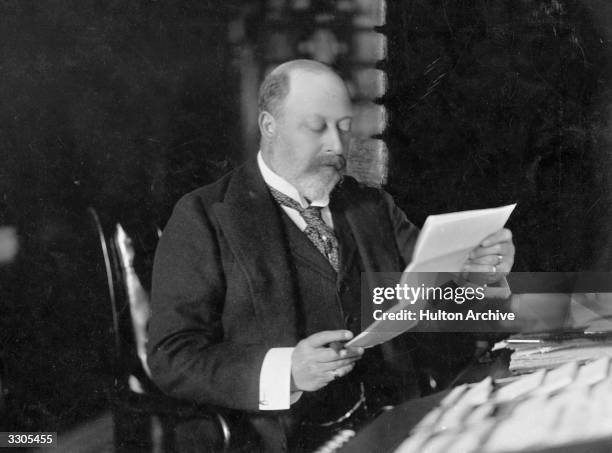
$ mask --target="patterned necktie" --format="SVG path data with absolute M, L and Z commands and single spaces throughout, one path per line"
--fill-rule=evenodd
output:
M 321 207 L 311 206 L 304 208 L 296 201 L 271 187 L 269 187 L 272 195 L 279 204 L 296 210 L 302 217 L 308 226 L 304 231 L 308 238 L 330 263 L 337 273 L 339 269 L 339 263 L 338 242 L 333 230 L 323 220 L 321 216 Z

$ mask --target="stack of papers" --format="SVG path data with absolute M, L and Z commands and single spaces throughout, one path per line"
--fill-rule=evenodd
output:
M 494 350 L 505 348 L 513 350 L 510 361 L 509 370 L 516 374 L 521 374 L 542 368 L 549 369 L 572 362 L 583 363 L 601 357 L 612 357 L 612 336 L 599 336 L 595 335 L 564 339 L 548 338 L 540 338 L 530 335 L 525 336 L 517 335 L 495 345 Z

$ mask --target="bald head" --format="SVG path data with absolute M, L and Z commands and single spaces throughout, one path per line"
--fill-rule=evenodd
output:
M 344 87 L 344 83 L 340 77 L 328 66 L 317 61 L 304 59 L 300 59 L 287 62 L 278 66 L 268 74 L 260 86 L 258 102 L 259 112 L 266 111 L 277 117 L 281 114 L 281 108 L 283 103 L 290 91 L 294 76 L 298 74 L 308 77 L 308 75 L 325 75 L 339 83 Z

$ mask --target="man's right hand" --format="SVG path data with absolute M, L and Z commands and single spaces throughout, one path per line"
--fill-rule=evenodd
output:
M 348 330 L 337 330 L 335 331 L 324 331 L 316 333 L 300 341 L 294 349 L 291 360 L 292 391 L 315 391 L 325 386 L 334 379 L 344 376 L 352 370 L 356 361 L 360 359 L 364 352 L 363 348 L 331 348 L 329 344 L 344 342 L 350 340 L 354 335 Z

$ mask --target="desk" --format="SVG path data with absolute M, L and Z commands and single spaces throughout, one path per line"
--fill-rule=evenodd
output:
M 341 448 L 337 453 L 392 453 L 409 434 L 411 429 L 433 408 L 444 398 L 449 391 L 445 391 L 426 397 L 404 403 L 385 413 L 380 416 L 364 428 L 352 439 Z M 524 453 L 610 453 L 612 449 L 612 438 L 593 441 L 559 447 L 536 450 L 524 450 Z
M 379 453 L 392 452 L 409 434 L 412 428 L 432 409 L 439 403 L 450 390 L 446 390 L 426 397 L 408 401 L 384 413 L 360 430 L 356 437 L 340 448 L 339 453 Z M 510 354 L 508 351 L 501 351 L 489 361 L 478 361 L 471 364 L 461 373 L 455 381 L 457 385 L 464 383 L 476 382 L 488 376 L 495 378 L 508 376 L 508 366 Z
M 446 391 L 423 398 L 406 402 L 383 414 L 362 429 L 349 441 L 338 450 L 339 453 L 392 453 L 409 435 L 417 423 L 431 410 L 436 407 L 450 391 Z M 530 447 L 519 450 L 519 443 L 514 444 L 516 451 L 535 453 L 607 453 L 612 451 L 612 431 L 606 427 L 595 436 L 587 428 L 597 427 L 598 423 L 587 422 L 583 429 L 581 424 L 586 414 L 582 412 L 573 411 L 574 417 L 569 432 L 560 427 L 542 431 L 538 422 L 533 423 L 526 427 L 528 432 L 532 426 L 532 432 L 540 432 L 539 437 L 548 432 L 545 439 L 551 439 L 561 445 L 535 448 L 534 443 L 524 444 Z M 563 413 L 563 409 L 559 408 L 560 412 L 549 413 L 547 417 L 542 419 L 542 429 L 550 421 L 557 423 Z M 495 451 L 500 451 L 499 446 L 509 449 L 513 447 L 512 439 L 517 439 L 516 435 L 523 435 L 526 431 L 522 430 L 514 434 L 497 446 Z M 499 373 L 499 366 L 506 361 L 504 357 L 499 357 L 488 366 L 494 375 Z M 475 366 L 477 372 L 470 375 L 477 380 L 487 366 Z M 606 410 L 603 418 L 599 417 L 594 419 L 605 425 L 610 415 L 610 411 Z M 510 426 L 502 414 L 500 422 L 496 422 L 496 426 Z M 605 381 L 592 381 L 610 386 L 610 382 L 609 374 Z M 605 398 L 598 401 L 604 402 L 610 400 L 610 394 L 608 389 L 605 394 Z M 590 400 L 579 399 L 581 404 L 586 400 L 590 404 L 596 404 L 597 400 Z M 494 419 L 500 420 L 498 412 L 492 412 Z M 571 434 L 575 428 L 581 431 L 579 435 Z M 595 362 L 603 363 L 609 359 L 603 358 Z M 548 441 L 540 442 L 540 445 L 554 443 Z M 525 419 L 519 417 L 523 424 L 528 423 Z M 538 412 L 532 412 L 537 420 Z M 461 428 L 459 432 L 463 433 L 467 432 Z M 510 404 L 514 407 L 516 399 Z M 563 442 L 573 442 L 562 445 Z M 466 373 L 467 378 L 471 373 Z M 438 431 L 442 434 L 446 431 Z M 568 437 L 562 435 L 568 433 Z M 538 386 L 537 391 L 542 389 Z M 569 392 L 560 395 L 567 395 Z M 590 390 L 592 395 L 594 390 Z M 552 401 L 549 396 L 548 401 Z M 547 412 L 542 412 L 542 416 Z M 453 435 L 451 430 L 449 435 Z

